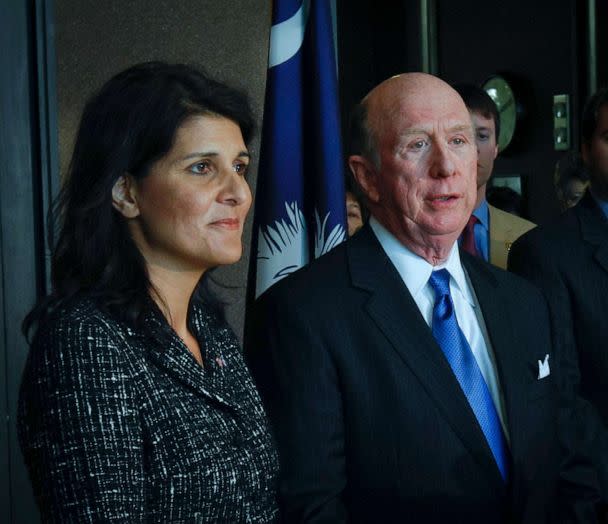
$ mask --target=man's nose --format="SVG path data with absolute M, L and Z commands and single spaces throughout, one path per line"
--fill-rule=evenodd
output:
M 450 151 L 447 144 L 435 143 L 432 150 L 432 161 L 430 175 L 436 177 L 448 177 L 453 175 L 455 171 L 455 165 Z

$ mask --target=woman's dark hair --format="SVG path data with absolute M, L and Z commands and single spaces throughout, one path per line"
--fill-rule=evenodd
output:
M 54 310 L 74 297 L 85 294 L 131 326 L 135 326 L 150 303 L 151 285 L 142 255 L 131 238 L 126 222 L 112 204 L 112 188 L 119 177 L 127 173 L 137 179 L 146 177 L 152 164 L 171 150 L 178 128 L 190 117 L 200 115 L 217 115 L 230 119 L 239 125 L 245 143 L 249 143 L 254 129 L 254 121 L 247 97 L 240 92 L 212 79 L 193 66 L 150 62 L 136 65 L 114 76 L 87 102 L 83 112 L 67 177 L 49 218 L 49 242 L 53 250 L 51 269 L 52 293 L 38 303 L 24 321 L 23 330 L 26 336 Z M 200 297 L 208 283 L 203 277 L 194 296 Z M 52 241 L 58 230 L 57 242 Z

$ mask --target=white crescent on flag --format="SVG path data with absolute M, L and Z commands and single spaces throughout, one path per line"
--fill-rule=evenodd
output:
M 301 46 L 304 39 L 305 30 L 310 8 L 310 0 L 304 0 L 302 4 L 296 13 L 288 19 L 271 27 L 270 36 L 269 63 L 268 67 L 271 68 L 287 61 L 297 53 Z

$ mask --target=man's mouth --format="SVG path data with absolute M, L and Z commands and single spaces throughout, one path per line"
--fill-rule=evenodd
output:
M 449 207 L 451 206 L 460 199 L 460 194 L 450 193 L 448 194 L 438 194 L 430 195 L 427 200 L 432 207 L 440 208 Z

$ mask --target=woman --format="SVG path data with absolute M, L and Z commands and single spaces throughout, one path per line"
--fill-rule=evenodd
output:
M 363 207 L 360 200 L 354 191 L 347 190 L 345 194 L 346 198 L 346 210 L 348 230 L 348 237 L 352 236 L 364 225 L 363 216 Z
M 277 517 L 275 486 L 277 460 L 261 404 L 232 333 L 205 288 L 209 269 L 240 259 L 243 224 L 252 200 L 246 177 L 250 158 L 245 145 L 251 137 L 253 122 L 248 102 L 241 94 L 187 66 L 149 63 L 132 67 L 111 79 L 85 106 L 67 181 L 59 200 L 60 233 L 52 261 L 53 292 L 31 312 L 23 328 L 34 336 L 21 387 L 19 413 L 20 441 L 43 519 L 50 522 L 274 522 Z
M 556 163 L 554 175 L 554 183 L 559 204 L 562 212 L 576 205 L 582 198 L 585 194 L 589 185 L 589 175 L 586 167 L 581 157 L 578 153 L 572 151 L 567 153 Z

